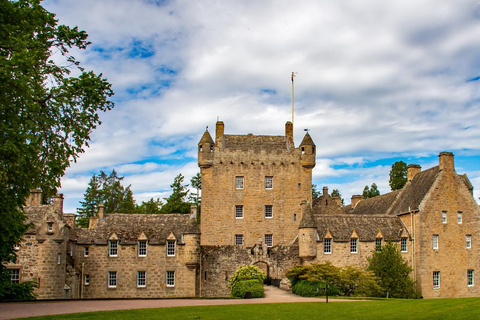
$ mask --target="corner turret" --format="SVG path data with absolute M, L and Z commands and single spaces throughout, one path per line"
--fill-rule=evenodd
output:
M 299 226 L 299 254 L 300 258 L 309 260 L 315 258 L 317 254 L 317 250 L 316 246 L 317 240 L 317 228 L 310 202 L 306 201 L 302 202 L 303 210 L 303 214 L 302 219 Z
M 307 131 L 300 145 L 300 149 L 302 153 L 301 158 L 301 165 L 306 168 L 314 168 L 316 164 L 316 152 L 315 145 L 311 137 Z
M 214 142 L 210 134 L 207 129 L 203 135 L 199 143 L 198 144 L 198 166 L 201 168 L 207 168 L 212 166 L 213 164 L 213 152 Z

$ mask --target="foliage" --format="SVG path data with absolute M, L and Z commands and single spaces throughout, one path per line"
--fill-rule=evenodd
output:
M 0 272 L 4 270 L 3 263 L 15 260 L 14 243 L 18 243 L 28 227 L 25 223 L 25 214 L 20 210 L 32 189 L 41 188 L 46 197 L 52 196 L 60 185 L 60 179 L 71 162 L 75 160 L 88 144 L 92 130 L 99 124 L 99 112 L 112 109 L 114 105 L 109 99 L 113 94 L 111 86 L 102 76 L 81 68 L 78 61 L 68 53 L 70 49 L 86 49 L 89 44 L 86 32 L 58 24 L 54 14 L 44 9 L 38 0 L 20 0 L 16 1 L 0 1 L 0 95 L 0 189 Z M 69 76 L 72 70 L 76 71 L 77 77 Z
M 398 246 L 390 242 L 389 242 L 383 246 L 381 251 L 374 251 L 372 255 L 368 260 L 369 265 L 367 270 L 372 271 L 379 279 L 379 283 L 382 289 L 384 297 L 388 293 L 389 297 L 396 298 L 418 298 L 418 294 L 415 288 L 415 284 L 409 275 L 412 270 L 407 261 L 402 256 Z
M 292 286 L 292 293 L 304 297 L 311 297 L 324 296 L 325 292 L 326 284 L 322 282 L 318 282 L 305 280 L 301 280 L 296 282 L 296 284 Z M 340 295 L 340 290 L 334 285 L 330 285 L 328 289 L 328 296 L 336 296 Z
M 341 200 L 341 204 L 342 206 L 346 205 L 344 203 L 344 198 L 342 198 L 342 196 L 339 190 L 337 189 L 333 189 L 331 193 L 331 197 L 339 197 Z
M 312 200 L 314 200 L 320 197 L 321 196 L 321 192 L 317 190 L 317 185 L 313 184 L 312 185 Z
M 37 286 L 37 282 L 33 280 L 20 283 L 10 283 L 10 275 L 5 268 L 0 276 L 0 301 L 17 301 L 34 300 L 35 298 L 34 290 Z
M 407 165 L 405 162 L 401 161 L 397 161 L 392 165 L 390 173 L 389 184 L 391 188 L 392 191 L 402 189 L 407 182 Z
M 255 279 L 250 279 L 252 280 L 246 280 L 238 281 L 236 285 L 232 288 L 231 292 L 231 296 L 234 297 L 243 298 L 245 297 L 247 292 L 251 292 L 251 297 L 254 298 L 262 298 L 265 296 L 263 283 Z
M 77 220 L 77 225 L 84 227 L 88 226 L 88 218 L 95 216 L 100 203 L 105 204 L 105 213 L 116 213 L 120 212 L 125 213 L 131 213 L 135 212 L 136 208 L 135 202 L 133 198 L 133 194 L 130 188 L 130 184 L 126 189 L 121 183 L 124 177 L 117 176 L 117 171 L 114 170 L 108 175 L 102 170 L 99 175 L 93 175 L 84 194 L 84 201 L 80 201 L 82 207 L 77 209 L 79 216 Z
M 377 279 L 372 271 L 363 270 L 353 266 L 348 266 L 341 269 L 339 282 L 337 284 L 340 290 L 344 296 L 358 296 L 375 297 L 381 295 L 381 288 L 377 282 Z
M 142 201 L 141 205 L 136 205 L 135 210 L 136 213 L 153 214 L 157 214 L 161 213 L 161 208 L 163 205 L 163 203 L 159 198 L 155 199 L 151 198 L 151 199 L 147 201 Z
M 266 279 L 266 275 L 256 266 L 252 265 L 248 265 L 246 266 L 239 266 L 232 277 L 230 279 L 229 284 L 229 288 L 232 293 L 237 285 L 240 281 L 249 280 L 256 280 L 263 285 L 264 280 Z
M 200 195 L 200 191 L 202 187 L 202 183 L 201 178 L 202 180 L 201 174 L 199 171 L 196 175 L 191 178 L 190 183 L 191 181 L 191 186 L 196 189 L 196 193 L 190 193 L 190 196 L 189 196 L 191 200 L 196 200 L 194 201 L 199 207 L 201 199 Z
M 372 198 L 376 196 L 380 195 L 380 193 L 376 184 L 374 182 L 369 189 L 368 185 L 367 187 L 366 185 L 363 191 L 363 195 L 364 199 Z
M 184 176 L 180 173 L 174 178 L 174 182 L 170 186 L 172 189 L 172 194 L 168 198 L 164 198 L 166 202 L 161 209 L 161 213 L 165 214 L 176 213 L 189 213 L 191 204 L 185 201 L 185 199 L 188 193 L 188 184 L 183 186 Z

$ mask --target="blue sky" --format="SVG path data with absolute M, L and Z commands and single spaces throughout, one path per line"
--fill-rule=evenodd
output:
M 298 146 L 307 127 L 317 146 L 317 165 L 313 172 L 314 182 L 320 190 L 324 186 L 339 189 L 348 204 L 352 195 L 361 193 L 365 185 L 376 183 L 383 194 L 389 191 L 388 176 L 391 165 L 398 160 L 419 164 L 426 169 L 438 164 L 438 154 L 443 151 L 454 152 L 457 173 L 467 173 L 475 189 L 475 198 L 480 197 L 480 101 L 480 4 L 475 1 L 407 1 L 397 2 L 373 1 L 231 1 L 47 0 L 42 3 L 50 11 L 56 13 L 60 22 L 86 31 L 92 44 L 87 51 L 73 52 L 85 68 L 102 74 L 114 85 L 116 108 L 101 115 L 102 124 L 93 132 L 90 146 L 68 170 L 62 181 L 66 212 L 75 212 L 93 173 L 115 169 L 131 186 L 137 201 L 168 196 L 173 178 L 180 172 L 189 180 L 197 171 L 196 146 L 207 125 L 213 133 L 217 117 L 225 123 L 225 133 L 283 135 L 285 122 L 291 120 L 291 72 L 298 72 L 295 82 L 295 141 Z

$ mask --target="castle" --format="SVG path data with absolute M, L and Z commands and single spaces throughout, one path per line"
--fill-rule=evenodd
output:
M 54 197 L 52 205 L 43 205 L 41 191 L 33 191 L 24 209 L 32 226 L 16 249 L 18 256 L 17 262 L 8 264 L 13 282 L 21 282 L 35 278 L 40 285 L 36 292 L 39 299 L 60 299 L 198 297 L 228 296 L 228 280 L 239 265 L 258 265 L 275 285 L 288 289 L 285 272 L 295 265 L 330 261 L 337 266 L 365 266 L 373 250 L 379 250 L 386 241 L 397 243 L 403 256 L 413 268 L 412 275 L 423 297 L 427 298 L 480 296 L 476 280 L 480 265 L 480 209 L 473 197 L 473 188 L 467 177 L 455 173 L 453 153 L 442 152 L 439 156 L 439 165 L 424 171 L 417 165 L 408 165 L 408 181 L 403 189 L 365 200 L 360 196 L 353 196 L 350 205 L 342 207 L 338 197 L 331 197 L 324 186 L 322 196 L 312 202 L 312 170 L 315 166 L 316 147 L 308 131 L 297 149 L 294 144 L 292 122 L 285 123 L 285 136 L 225 135 L 223 122 L 216 122 L 215 142 L 207 130 L 198 144 L 198 162 L 202 175 L 202 205 L 199 225 L 196 218 L 196 207 L 192 206 L 191 214 L 154 215 L 150 214 L 105 214 L 103 206 L 99 206 L 97 216 L 90 219 L 88 228 L 75 228 L 75 214 L 63 214 L 62 195 Z

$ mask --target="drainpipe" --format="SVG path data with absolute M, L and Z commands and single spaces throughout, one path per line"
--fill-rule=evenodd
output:
M 84 283 L 84 263 L 82 263 L 81 276 L 81 292 L 80 299 L 83 299 Z

